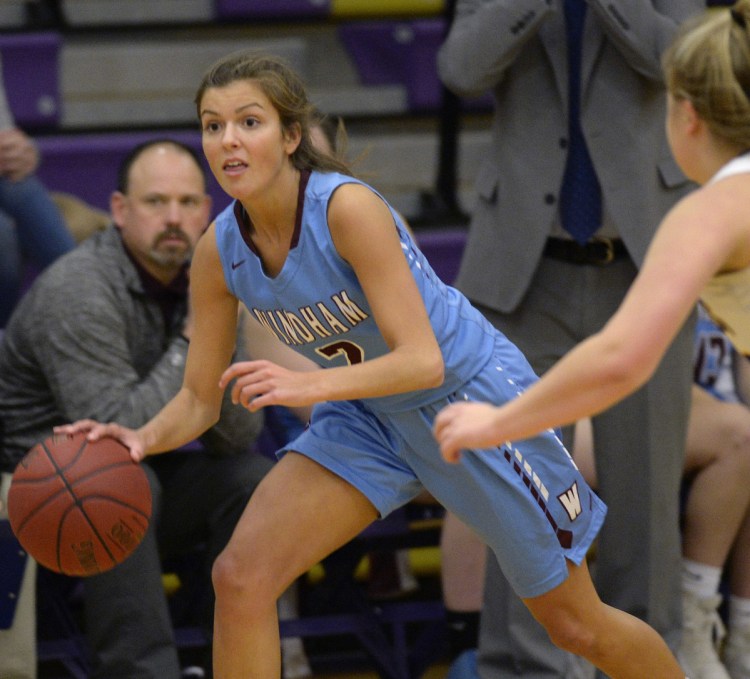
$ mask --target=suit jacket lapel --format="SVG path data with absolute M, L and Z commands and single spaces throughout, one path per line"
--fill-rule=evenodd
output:
M 539 37 L 550 61 L 558 93 L 567 111 L 568 93 L 568 79 L 567 48 L 565 38 L 565 16 L 563 0 L 554 0 L 555 13 L 546 20 L 539 30 Z M 600 23 L 592 17 L 593 11 L 590 7 L 587 11 L 584 27 L 584 47 L 582 55 L 581 75 L 582 103 L 584 102 L 588 82 L 593 70 L 594 65 L 604 42 L 604 35 Z
M 554 77 L 558 95 L 563 103 L 567 111 L 568 93 L 568 77 L 567 54 L 565 35 L 565 21 L 563 4 L 562 0 L 555 0 L 554 5 L 556 10 L 554 14 L 548 17 L 539 28 L 539 37 L 549 60 Z
M 582 53 L 581 76 L 581 80 L 582 110 L 583 110 L 586 97 L 587 87 L 596 61 L 604 41 L 604 33 L 602 29 L 601 24 L 593 15 L 593 11 L 589 6 L 586 16 L 584 26 L 584 48 Z

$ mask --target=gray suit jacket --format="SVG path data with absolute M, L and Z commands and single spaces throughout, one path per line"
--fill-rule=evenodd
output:
M 558 200 L 567 154 L 567 59 L 563 0 L 458 0 L 454 22 L 438 56 L 439 73 L 446 86 L 460 96 L 475 96 L 491 88 L 495 99 L 491 147 L 476 177 L 477 202 L 457 285 L 473 300 L 504 313 L 516 308 L 527 290 L 554 222 L 558 219 Z M 588 0 L 582 59 L 582 126 L 600 182 L 607 214 L 634 260 L 640 264 L 659 221 L 676 199 L 691 187 L 673 160 L 664 135 L 665 92 L 659 59 L 681 21 L 704 8 L 704 0 Z

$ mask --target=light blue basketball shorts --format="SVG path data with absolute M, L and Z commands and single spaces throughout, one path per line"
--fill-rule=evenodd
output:
M 519 365 L 517 349 L 503 340 L 484 369 L 452 396 L 406 412 L 375 412 L 363 401 L 341 401 L 316 404 L 309 428 L 278 454 L 293 450 L 313 459 L 360 490 L 384 516 L 412 499 L 424 489 L 477 532 L 494 552 L 505 575 L 518 595 L 526 599 L 548 592 L 567 578 L 566 558 L 580 565 L 604 520 L 607 508 L 584 480 L 556 433 L 551 430 L 533 438 L 489 449 L 464 451 L 459 465 L 444 462 L 431 430 L 436 413 L 451 401 L 467 399 L 501 404 L 518 395 L 521 384 L 536 379 L 525 361 Z

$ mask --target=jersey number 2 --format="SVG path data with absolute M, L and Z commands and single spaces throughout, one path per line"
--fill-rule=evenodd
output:
M 362 347 L 349 341 L 340 340 L 316 349 L 316 352 L 325 357 L 326 359 L 331 360 L 338 356 L 343 355 L 350 366 L 364 361 L 364 351 Z

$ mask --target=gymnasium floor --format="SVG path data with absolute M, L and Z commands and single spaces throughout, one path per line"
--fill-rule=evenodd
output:
M 313 668 L 314 672 L 311 679 L 382 679 L 382 676 L 372 669 L 364 661 L 355 663 L 348 669 L 340 669 L 328 671 Z M 41 663 L 39 669 L 38 679 L 70 679 L 72 675 L 57 663 Z M 444 662 L 437 662 L 426 670 L 419 678 L 415 677 L 414 679 L 445 679 L 450 665 Z
M 382 677 L 375 672 L 369 671 L 350 670 L 345 672 L 325 673 L 314 672 L 312 679 L 382 679 Z M 418 679 L 445 679 L 448 671 L 448 666 L 444 664 L 437 664 L 429 669 Z M 70 674 L 66 674 L 59 670 L 55 670 L 51 668 L 41 668 L 39 679 L 69 679 Z
M 352 671 L 332 673 L 314 673 L 311 679 L 383 679 L 377 673 L 369 671 L 362 671 L 352 670 Z M 418 679 L 445 679 L 448 671 L 448 666 L 441 664 L 430 668 Z M 42 670 L 39 675 L 39 679 L 68 679 L 69 675 Z
M 313 679 L 382 679 L 376 672 L 349 672 L 347 673 L 337 673 L 315 674 Z M 419 679 L 445 679 L 448 670 L 448 666 L 444 664 L 438 664 L 426 670 L 428 671 Z

